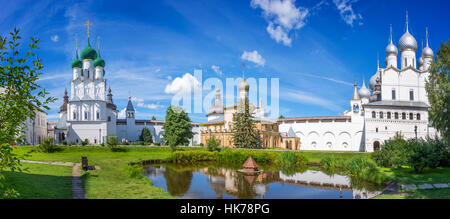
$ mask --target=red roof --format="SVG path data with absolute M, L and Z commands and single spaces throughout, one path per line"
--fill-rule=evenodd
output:
M 258 166 L 251 156 L 244 162 L 243 167 L 246 169 L 253 169 L 258 167 Z

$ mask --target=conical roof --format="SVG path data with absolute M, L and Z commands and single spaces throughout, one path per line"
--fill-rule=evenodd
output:
M 244 162 L 243 167 L 246 169 L 251 169 L 258 168 L 258 166 L 252 157 L 251 156 Z

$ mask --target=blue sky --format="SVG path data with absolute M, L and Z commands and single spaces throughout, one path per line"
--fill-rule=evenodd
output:
M 393 36 L 395 44 L 405 31 L 405 10 L 409 11 L 410 31 L 419 43 L 425 39 L 425 27 L 430 27 L 430 47 L 436 51 L 442 41 L 449 40 L 450 2 L 445 0 L 416 1 L 406 0 L 387 1 L 371 0 L 234 0 L 177 0 L 123 1 L 11 1 L 1 0 L 0 19 L 0 34 L 5 35 L 18 25 L 24 38 L 33 36 L 41 39 L 39 55 L 44 61 L 45 68 L 40 84 L 60 99 L 49 106 L 53 109 L 48 112 L 49 120 L 56 120 L 65 86 L 69 87 L 72 75 L 70 65 L 75 53 L 75 35 L 78 39 L 78 49 L 84 48 L 87 43 L 87 35 L 84 23 L 89 19 L 93 24 L 90 43 L 97 48 L 97 36 L 101 37 L 100 44 L 102 57 L 106 60 L 106 77 L 114 95 L 114 100 L 120 110 L 125 108 L 129 94 L 134 97 L 138 118 L 149 119 L 154 115 L 158 119 L 164 119 L 165 111 L 174 93 L 168 92 L 167 86 L 173 86 L 177 76 L 180 83 L 189 82 L 188 77 L 182 77 L 187 73 L 193 74 L 194 68 L 203 70 L 203 78 L 216 77 L 222 80 L 241 77 L 243 54 L 247 51 L 246 77 L 280 79 L 280 113 L 286 117 L 340 115 L 347 109 L 352 95 L 354 80 L 360 85 L 363 79 L 367 81 L 375 73 L 378 53 L 382 64 L 384 59 L 384 50 L 389 40 L 389 24 L 393 25 Z M 190 114 L 192 121 L 206 121 L 205 114 Z

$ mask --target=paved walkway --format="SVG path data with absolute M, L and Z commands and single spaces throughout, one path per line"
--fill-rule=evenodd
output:
M 75 199 L 87 199 L 87 195 L 86 194 L 82 183 L 81 174 L 81 163 L 65 162 L 55 162 L 39 161 L 21 160 L 21 162 L 26 163 L 46 164 L 64 166 L 73 166 L 72 173 L 72 198 Z M 97 165 L 95 169 L 100 169 Z
M 401 185 L 401 189 L 403 190 L 408 189 L 433 189 L 444 188 L 448 188 L 450 187 L 450 183 L 442 183 L 438 184 L 429 184 L 413 185 L 415 184 L 409 185 Z

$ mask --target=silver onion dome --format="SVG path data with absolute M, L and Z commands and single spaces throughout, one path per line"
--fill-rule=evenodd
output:
M 418 48 L 416 39 L 407 31 L 400 39 L 398 43 L 398 46 L 401 52 L 407 50 L 417 51 L 417 47 Z
M 369 88 L 373 91 L 377 82 L 377 78 L 379 78 L 379 71 L 374 75 L 372 76 L 369 82 Z
M 392 55 L 396 56 L 398 55 L 398 51 L 396 46 L 391 42 L 386 48 L 386 56 L 388 56 Z
M 363 85 L 362 86 L 358 92 L 359 92 L 359 96 L 362 98 L 366 97 L 370 97 L 371 94 L 368 88 L 366 87 L 365 82 L 366 81 L 363 81 Z
M 423 66 L 424 62 L 423 57 L 420 57 L 418 60 L 418 64 L 419 66 Z
M 428 47 L 425 47 L 422 51 L 422 56 L 425 57 L 433 57 L 434 55 L 434 54 L 431 48 L 427 46 Z

